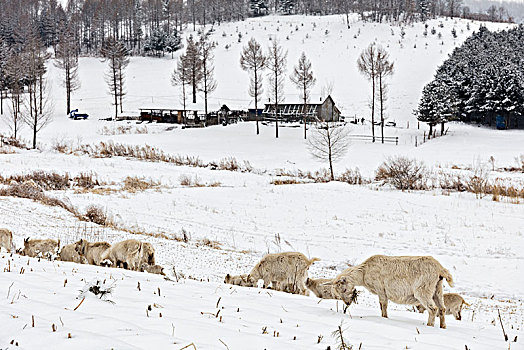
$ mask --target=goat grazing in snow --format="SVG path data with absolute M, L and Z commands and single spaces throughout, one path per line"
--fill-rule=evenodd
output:
M 461 311 L 463 305 L 470 306 L 459 294 L 453 293 L 446 293 L 443 295 L 444 303 L 446 310 L 446 314 L 450 316 L 450 314 L 454 316 L 456 320 L 461 320 Z M 421 304 L 416 305 L 419 312 L 422 313 L 426 310 Z
M 79 254 L 77 250 L 76 249 L 76 243 L 72 243 L 72 244 L 65 245 L 60 251 L 59 255 L 59 259 L 62 261 L 66 261 L 83 264 L 88 264 L 88 261 L 85 256 Z
M 150 243 L 140 241 L 133 239 L 126 240 L 116 243 L 109 249 L 105 257 L 111 261 L 114 267 L 121 267 L 125 269 L 133 270 L 137 271 L 141 268 L 143 264 L 151 265 L 155 265 L 154 248 Z
M 40 255 L 49 257 L 56 254 L 59 248 L 60 242 L 55 240 L 49 239 L 37 239 L 31 240 L 29 237 L 24 240 L 24 247 L 21 252 L 22 255 L 32 257 L 36 257 Z
M 111 248 L 110 244 L 106 242 L 89 242 L 86 240 L 82 239 L 75 243 L 75 249 L 77 253 L 85 258 L 89 264 L 94 265 L 100 266 L 105 264 L 106 256 Z
M 250 285 L 255 287 L 261 278 L 264 282 L 264 289 L 271 283 L 275 290 L 284 291 L 303 295 L 307 294 L 307 289 L 305 285 L 308 269 L 314 262 L 320 260 L 317 258 L 308 259 L 303 253 L 295 252 L 278 253 L 270 254 L 265 256 L 257 263 L 248 276 L 248 280 Z
M 421 304 L 429 313 L 427 326 L 434 326 L 435 318 L 437 311 L 440 319 L 440 328 L 446 328 L 445 319 L 446 308 L 444 303 L 442 289 L 443 279 L 447 280 L 448 284 L 453 287 L 453 280 L 451 274 L 435 258 L 428 256 L 390 256 L 376 255 L 369 258 L 359 265 L 348 268 L 341 273 L 331 282 L 325 283 L 332 286 L 334 295 L 344 301 L 348 305 L 352 304 L 355 286 L 363 286 L 372 293 L 378 295 L 383 318 L 387 316 L 387 305 L 389 300 L 399 304 L 409 304 L 413 305 Z
M 245 286 L 250 287 L 254 286 L 249 280 L 249 279 L 247 274 L 237 275 L 233 276 L 229 274 L 227 274 L 225 278 L 224 283 L 229 284 L 241 286 Z
M 318 298 L 327 299 L 338 299 L 333 293 L 331 285 L 327 285 L 334 279 L 324 279 L 326 278 L 315 279 L 307 278 L 306 283 L 306 287 L 314 293 Z
M 12 232 L 7 229 L 1 228 L 0 229 L 0 251 L 2 247 L 6 249 L 9 253 L 12 251 L 13 247 L 13 243 Z

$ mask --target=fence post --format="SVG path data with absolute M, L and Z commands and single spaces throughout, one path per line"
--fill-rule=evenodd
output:
M 426 142 L 426 131 L 424 131 L 424 135 L 423 142 Z
M 420 122 L 418 122 L 418 126 L 417 129 L 420 129 Z
M 415 136 L 415 147 L 417 147 L 418 146 L 417 141 L 417 136 Z
M 407 129 L 409 129 L 409 121 L 407 121 Z
M 398 135 L 395 139 L 396 145 L 398 145 Z

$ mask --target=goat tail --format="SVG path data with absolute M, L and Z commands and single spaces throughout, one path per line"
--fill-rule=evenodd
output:
M 454 286 L 454 282 L 452 277 L 450 273 L 447 269 L 443 268 L 443 271 L 441 272 L 441 276 L 446 279 L 446 280 L 450 287 L 452 287 Z

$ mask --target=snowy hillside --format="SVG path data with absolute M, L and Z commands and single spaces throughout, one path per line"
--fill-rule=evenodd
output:
M 426 315 L 402 310 L 391 312 L 390 319 L 380 319 L 377 308 L 359 304 L 351 309 L 351 315 L 343 314 L 334 301 L 290 295 L 284 293 L 250 288 L 233 287 L 218 283 L 199 282 L 188 280 L 168 281 L 154 275 L 59 262 L 40 261 L 16 256 L 12 258 L 3 255 L 0 259 L 0 281 L 7 296 L 0 301 L 0 347 L 7 349 L 33 349 L 37 348 L 62 349 L 146 349 L 181 349 L 192 343 L 196 349 L 325 349 L 329 344 L 333 349 L 337 341 L 330 335 L 341 324 L 347 343 L 357 349 L 462 349 L 465 345 L 471 349 L 507 349 L 499 326 L 467 321 L 460 322 L 449 319 L 447 330 L 424 326 Z M 90 292 L 80 296 L 79 290 L 97 281 L 103 286 L 112 286 L 114 292 L 102 299 Z M 523 331 L 510 330 L 510 336 L 524 337 Z M 511 343 L 511 349 L 519 349 L 519 343 Z
M 412 114 L 423 87 L 449 53 L 479 27 L 480 23 L 447 19 L 430 20 L 426 38 L 422 22 L 404 28 L 405 37 L 401 39 L 401 27 L 355 21 L 348 30 L 342 17 L 270 16 L 216 26 L 211 38 L 218 42 L 215 65 L 218 88 L 211 96 L 213 110 L 223 103 L 235 109 L 252 107 L 247 91 L 249 78 L 239 65 L 240 49 L 254 36 L 266 48 L 276 36 L 288 51 L 288 76 L 303 50 L 309 55 L 318 81 L 313 93 L 319 97 L 324 86 L 333 85 L 333 97 L 346 116 L 368 117 L 369 83 L 357 72 L 356 61 L 362 49 L 375 40 L 388 49 L 396 67 L 390 83 L 387 117 L 398 125 L 384 129 L 387 136 L 398 136 L 398 144 L 374 144 L 351 139 L 349 152 L 334 165 L 337 176 L 347 169 L 359 168 L 366 183 L 354 186 L 342 181 L 323 183 L 295 175 L 328 166 L 311 157 L 300 125 L 284 125 L 277 140 L 273 124 L 261 125 L 261 134 L 256 137 L 254 122 L 185 130 L 178 125 L 98 120 L 113 115 L 113 106 L 103 77 L 107 64 L 97 58 L 81 57 L 79 70 L 82 86 L 73 96 L 72 106 L 90 114 L 89 120 L 72 121 L 65 114 L 65 93 L 59 83 L 59 70 L 50 63 L 55 119 L 39 133 L 39 150 L 0 146 L 0 191 L 37 171 L 66 178 L 65 185 L 41 193 L 64 202 L 65 206 L 51 206 L 19 196 L 0 196 L 0 227 L 13 231 L 15 247 L 21 248 L 25 237 L 60 239 L 62 245 L 82 239 L 114 243 L 131 237 L 154 244 L 157 263 L 165 267 L 167 281 L 160 276 L 117 269 L 40 260 L 0 253 L 0 349 L 99 349 L 181 349 L 193 343 L 195 349 L 332 349 L 337 345 L 331 334 L 343 322 L 344 336 L 355 349 L 415 349 L 524 349 L 524 211 L 519 193 L 524 187 L 524 136 L 524 130 L 496 130 L 451 122 L 447 135 L 424 142 L 425 125 L 418 126 Z M 309 269 L 309 277 L 331 277 L 374 254 L 433 256 L 454 275 L 455 288 L 445 285 L 444 291 L 460 293 L 468 303 L 461 322 L 447 316 L 448 330 L 424 326 L 428 314 L 413 313 L 412 307 L 390 303 L 390 319 L 381 318 L 377 297 L 361 287 L 358 303 L 343 315 L 341 303 L 261 289 L 224 285 L 224 275 L 246 273 L 267 253 L 296 251 L 321 259 Z M 400 191 L 373 179 L 378 166 L 389 156 L 403 155 L 426 164 L 429 183 L 447 175 L 468 180 L 480 169 L 490 181 L 498 181 L 516 192 L 515 197 L 476 196 L 472 191 L 443 189 L 437 185 L 418 191 Z M 128 70 L 124 115 L 136 115 L 140 107 L 179 106 L 179 90 L 169 82 L 176 61 L 167 56 L 163 58 L 132 57 Z M 112 156 L 91 151 L 99 142 L 147 147 L 151 154 L 190 160 L 192 166 L 132 155 Z M 88 293 L 81 305 L 80 290 L 96 279 L 114 286 L 108 302 Z M 83 215 L 91 204 L 99 207 L 108 219 L 105 225 L 88 222 Z M 371 134 L 368 125 L 347 125 L 351 135 Z M 286 101 L 298 100 L 298 91 L 286 80 Z M 218 170 L 220 162 L 239 164 L 238 168 Z M 0 121 L 0 134 L 10 134 L 7 125 Z M 488 28 L 496 30 L 508 25 L 487 23 Z M 22 139 L 30 139 L 28 127 L 22 130 Z M 81 186 L 77 180 L 80 176 L 89 183 Z M 510 339 L 505 343 L 501 323 Z

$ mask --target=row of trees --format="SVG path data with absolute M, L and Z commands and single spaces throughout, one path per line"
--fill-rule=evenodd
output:
M 445 123 L 453 120 L 470 121 L 482 121 L 487 117 L 499 115 L 507 118 L 511 117 L 524 118 L 524 48 L 522 44 L 524 40 L 524 25 L 512 29 L 496 32 L 491 32 L 484 27 L 467 39 L 462 46 L 455 49 L 452 54 L 438 69 L 433 80 L 424 87 L 422 95 L 418 108 L 415 112 L 419 120 L 428 123 L 431 135 L 434 125 L 441 124 L 443 133 Z
M 381 139 L 384 144 L 384 134 L 385 114 L 388 89 L 387 78 L 394 73 L 394 63 L 390 61 L 389 53 L 381 46 L 374 43 L 372 43 L 362 52 L 357 61 L 358 70 L 371 82 L 372 90 L 371 105 L 370 103 L 371 113 L 372 137 L 373 142 L 375 142 L 375 125 L 379 124 L 381 128 Z M 379 107 L 380 123 L 375 123 L 376 102 L 377 98 Z
M 38 132 L 50 122 L 53 114 L 54 106 L 49 95 L 46 64 L 51 57 L 41 39 L 36 28 L 32 28 L 29 37 L 21 47 L 9 45 L 4 41 L 0 42 L 0 114 L 4 116 L 4 100 L 9 100 L 7 118 L 13 135 L 16 139 L 23 124 L 29 125 L 33 134 L 32 148 L 36 148 Z M 110 92 L 114 98 L 115 116 L 122 111 L 123 99 L 125 95 L 125 69 L 129 62 L 129 52 L 123 43 L 109 36 L 100 51 L 100 55 L 109 62 L 106 78 Z M 73 31 L 67 30 L 59 35 L 58 41 L 55 45 L 55 56 L 54 65 L 62 71 L 61 83 L 65 87 L 66 97 L 66 114 L 71 111 L 71 94 L 80 87 L 80 81 L 78 75 L 78 44 L 74 37 Z
M 20 129 L 23 125 L 28 125 L 31 129 L 33 136 L 32 146 L 36 149 L 37 141 L 37 133 L 52 120 L 53 105 L 50 99 L 46 76 L 47 72 L 45 63 L 50 57 L 37 34 L 33 32 L 18 51 L 14 50 L 5 43 L 0 43 L 0 114 L 4 115 L 4 100 L 9 99 L 8 107 L 9 111 L 8 116 L 9 120 L 8 124 L 15 138 L 17 137 Z
M 59 42 L 61 34 L 66 30 L 70 31 L 75 41 L 76 48 L 81 54 L 98 55 L 108 37 L 112 37 L 123 43 L 131 54 L 143 54 L 160 55 L 178 50 L 181 46 L 180 32 L 188 25 L 194 30 L 197 24 L 212 26 L 227 21 L 243 20 L 247 17 L 271 13 L 292 14 L 346 14 L 348 28 L 350 24 L 349 13 L 358 13 L 364 20 L 406 22 L 426 19 L 437 16 L 471 16 L 469 9 L 462 6 L 462 0 L 307 0 L 68 0 L 66 7 L 56 0 L 1 0 L 0 5 L 0 40 L 20 50 L 34 27 L 44 47 L 53 46 Z M 495 8 L 488 16 L 493 20 L 502 20 L 502 10 Z
M 266 69 L 270 70 L 268 76 L 270 89 L 269 94 L 270 100 L 273 99 L 276 137 L 278 138 L 278 104 L 283 101 L 283 93 L 287 60 L 287 54 L 276 39 L 273 40 L 266 55 L 259 44 L 253 37 L 243 49 L 240 59 L 240 64 L 243 70 L 247 71 L 250 75 L 249 95 L 254 98 L 256 121 L 256 131 L 259 135 L 258 112 L 258 104 L 264 91 L 263 86 L 263 73 Z M 313 74 L 311 63 L 304 53 L 302 53 L 297 64 L 294 68 L 290 78 L 292 82 L 300 92 L 303 103 L 302 111 L 304 127 L 304 138 L 307 139 L 307 124 L 308 110 L 307 105 L 310 98 L 310 92 L 316 81 L 316 79 Z

